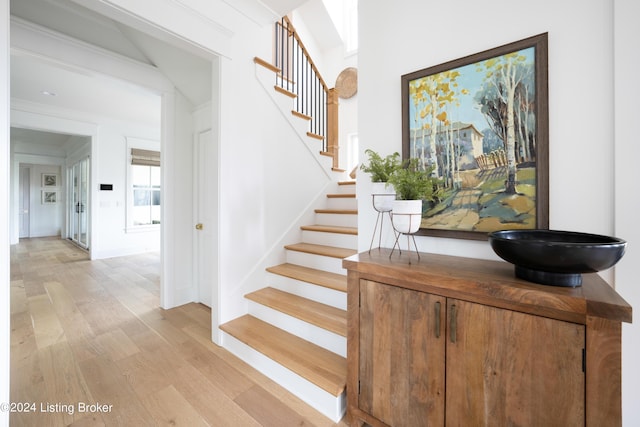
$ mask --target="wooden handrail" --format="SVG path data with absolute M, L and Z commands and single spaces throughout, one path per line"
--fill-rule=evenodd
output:
M 298 35 L 293 25 L 287 16 L 283 16 L 283 21 L 287 23 L 287 28 L 290 32 L 291 36 L 295 38 L 298 44 L 302 50 L 319 80 L 324 88 L 325 92 L 330 91 L 328 86 L 322 77 L 318 69 L 305 46 Z
M 333 157 L 333 169 L 338 169 L 338 95 L 336 89 L 330 89 L 321 75 L 309 52 L 299 36 L 289 18 L 285 16 L 275 24 L 276 47 L 275 52 L 276 88 L 295 99 L 295 111 L 306 118 L 310 119 L 308 134 L 322 141 L 321 153 L 327 153 Z

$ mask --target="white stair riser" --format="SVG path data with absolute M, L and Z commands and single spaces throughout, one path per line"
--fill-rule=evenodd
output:
M 346 393 L 344 392 L 337 397 L 325 391 L 293 372 L 226 333 L 223 333 L 223 339 L 224 347 L 236 356 L 295 395 L 302 400 L 329 418 L 334 422 L 340 421 L 346 412 Z
M 302 232 L 302 241 L 307 243 L 351 249 L 357 249 L 358 239 L 357 235 L 323 232 L 304 230 Z
M 253 301 L 249 300 L 249 314 L 261 320 L 317 345 L 346 358 L 346 338 L 286 314 Z
M 287 250 L 286 259 L 288 263 L 299 265 L 344 275 L 346 275 L 346 271 L 342 266 L 342 259 L 324 256 L 289 250 Z
M 356 192 L 356 187 L 355 183 L 350 185 L 338 185 L 337 188 L 338 186 L 336 193 L 343 194 L 355 194 Z
M 310 126 L 310 122 L 309 121 L 296 116 L 292 114 L 292 118 L 291 122 L 295 129 L 298 133 L 299 134 L 305 135 L 309 130 Z M 311 141 L 307 141 L 305 142 L 311 143 Z
M 355 227 L 359 226 L 357 225 L 358 219 L 356 214 L 342 214 L 320 213 L 316 213 L 316 223 L 318 224 L 334 226 Z
M 275 83 L 271 83 L 271 88 L 274 88 L 272 97 L 274 101 L 277 105 L 280 110 L 285 111 L 290 111 L 294 106 L 294 99 L 290 97 L 275 90 Z M 269 86 L 267 86 L 267 91 L 269 91 Z
M 333 198 L 327 198 L 327 209 L 357 209 L 357 199 L 353 198 L 331 197 Z
M 334 161 L 331 157 L 320 155 L 318 160 L 325 169 L 330 170 Z M 320 151 L 322 145 L 321 141 L 311 138 L 306 138 L 308 139 L 307 143 L 312 151 Z
M 338 290 L 332 289 L 276 274 L 269 273 L 268 277 L 268 285 L 274 288 L 302 297 L 321 303 L 345 310 L 347 306 L 346 293 Z

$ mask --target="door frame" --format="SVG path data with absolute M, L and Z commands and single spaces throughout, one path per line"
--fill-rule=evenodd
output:
M 97 182 L 95 159 L 97 149 L 96 144 L 98 129 L 96 124 L 65 118 L 56 118 L 44 113 L 10 109 L 10 127 L 73 135 L 86 137 L 88 141 L 86 145 L 62 161 L 56 161 L 52 158 L 47 156 L 28 154 L 15 154 L 11 156 L 11 194 L 13 205 L 17 206 L 19 193 L 19 174 L 20 164 L 56 165 L 60 167 L 66 196 L 69 197 L 68 191 L 66 170 L 69 164 L 86 157 L 90 157 L 89 170 L 89 183 Z M 14 209 L 10 221 L 10 244 L 17 244 L 19 239 L 18 211 Z M 91 228 L 95 222 L 97 210 L 94 205 L 96 198 L 91 193 L 95 190 L 90 187 L 89 195 L 90 213 L 88 220 L 89 233 L 93 234 Z M 66 237 L 68 233 L 68 210 L 65 208 L 65 217 L 62 222 L 61 237 Z M 91 260 L 91 248 L 93 244 L 88 248 Z
M 202 302 L 203 297 L 211 299 L 207 305 L 211 307 L 212 335 L 212 341 L 219 343 L 219 337 L 217 332 L 219 323 L 220 280 L 219 257 L 219 238 L 218 175 L 219 153 L 213 129 L 206 129 L 195 134 L 193 144 L 194 185 L 193 190 L 194 206 L 193 269 L 198 301 Z M 203 181 L 212 176 L 214 182 L 209 183 L 208 188 L 213 190 L 209 204 L 213 213 L 205 219 L 200 213 L 202 206 L 200 197 L 203 189 Z M 201 272 L 202 267 L 206 262 L 209 266 L 209 275 L 203 284 Z M 214 259 L 208 261 L 202 248 L 203 245 L 209 245 Z M 213 168 L 213 172 L 208 174 L 204 173 L 205 163 Z M 202 143 L 210 144 L 209 150 L 202 150 Z M 198 230 L 194 225 L 203 223 L 204 230 Z M 203 151 L 208 152 L 209 158 L 205 158 Z M 210 288 L 203 292 L 203 286 L 210 286 Z M 203 242 L 202 238 L 208 238 L 213 240 Z
M 25 206 L 24 202 L 26 199 L 28 206 L 27 212 L 18 212 L 18 221 L 17 225 L 18 229 L 18 238 L 29 238 L 31 233 L 31 189 L 30 190 L 31 182 L 31 177 L 30 179 L 31 170 L 31 166 L 19 166 L 19 181 L 18 210 L 24 210 Z M 23 217 L 26 213 L 27 216 L 25 230 L 23 230 L 23 224 L 25 224 Z

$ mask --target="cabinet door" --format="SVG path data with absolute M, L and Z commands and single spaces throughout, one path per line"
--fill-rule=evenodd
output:
M 444 426 L 444 382 L 446 300 L 440 297 L 365 280 L 361 280 L 360 293 L 360 365 L 359 370 L 360 388 L 358 405 L 361 409 L 387 424 L 395 427 L 408 426 Z
M 583 350 L 585 346 L 585 326 L 472 303 L 449 299 L 448 304 L 446 411 L 446 426 L 585 426 L 584 398 L 585 380 L 583 369 Z

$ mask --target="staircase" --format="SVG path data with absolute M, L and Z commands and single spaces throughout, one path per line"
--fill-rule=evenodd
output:
M 257 79 L 305 146 L 335 187 L 327 194 L 323 208 L 314 210 L 315 223 L 300 227 L 301 241 L 278 248 L 286 262 L 266 268 L 264 287 L 244 295 L 248 307 L 247 314 L 221 325 L 224 346 L 237 356 L 337 423 L 346 411 L 346 302 L 347 278 L 341 261 L 357 252 L 357 206 L 354 181 L 339 181 L 345 177 L 345 171 L 338 167 L 338 91 L 327 86 L 289 20 L 285 17 L 275 25 L 274 64 L 255 57 Z
M 284 246 L 287 262 L 266 268 L 268 273 L 266 287 L 245 295 L 249 305 L 248 314 L 221 325 L 225 347 L 337 423 L 346 411 L 346 295 L 347 283 L 346 272 L 342 267 L 342 259 L 357 253 L 357 210 L 354 181 L 337 183 L 336 193 L 327 195 L 326 208 L 315 210 L 316 224 L 301 227 L 302 242 Z

